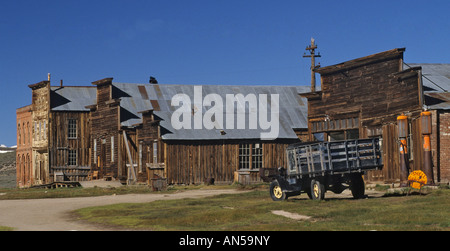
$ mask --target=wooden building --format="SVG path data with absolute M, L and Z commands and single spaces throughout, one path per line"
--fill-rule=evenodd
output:
M 418 66 L 410 67 L 404 67 L 403 56 L 405 49 L 395 49 L 348 61 L 340 64 L 319 68 L 314 70 L 321 75 L 321 90 L 301 95 L 308 98 L 308 129 L 310 141 L 321 140 L 329 141 L 361 138 L 382 137 L 384 170 L 369 173 L 367 180 L 374 181 L 395 182 L 400 180 L 400 149 L 397 125 L 397 117 L 403 114 L 408 117 L 408 133 L 407 137 L 408 147 L 408 165 L 411 170 L 423 169 L 423 137 L 421 130 L 420 115 L 430 98 L 424 95 L 422 72 L 422 67 Z
M 47 184 L 56 181 L 79 181 L 86 180 L 90 169 L 90 140 L 89 109 L 85 108 L 86 104 L 95 103 L 95 88 L 89 87 L 50 86 L 50 80 L 28 85 L 32 91 L 32 105 L 17 109 L 17 141 L 18 145 L 17 156 L 17 187 L 29 187 L 35 185 Z
M 31 186 L 34 182 L 32 172 L 32 148 L 31 144 L 32 136 L 32 118 L 31 105 L 23 107 L 16 110 L 17 136 L 16 161 L 17 183 L 17 187 L 21 188 Z
M 101 177 L 113 178 L 131 182 L 150 182 L 154 178 L 165 178 L 169 184 L 199 184 L 208 179 L 214 179 L 216 183 L 231 183 L 235 181 L 250 182 L 259 180 L 258 168 L 285 166 L 284 151 L 287 145 L 299 141 L 307 133 L 306 114 L 306 99 L 301 98 L 298 94 L 305 91 L 307 87 L 232 86 L 211 86 L 113 83 L 111 77 L 91 83 L 97 87 L 97 103 L 90 107 L 92 157 L 91 161 L 93 170 L 98 171 Z M 201 100 L 209 94 L 213 94 L 225 102 L 227 94 L 232 95 L 240 94 L 247 98 L 249 94 L 260 95 L 278 94 L 280 103 L 279 115 L 280 119 L 279 137 L 273 140 L 260 140 L 261 129 L 247 127 L 240 129 L 227 128 L 219 129 L 194 128 L 190 129 L 174 129 L 171 120 L 178 108 L 171 103 L 178 93 L 194 99 L 196 88 L 200 88 Z M 197 112 L 204 116 L 209 108 L 193 102 L 188 113 L 194 117 Z M 248 99 L 242 105 L 247 113 L 257 112 L 250 110 Z M 236 106 L 230 115 L 238 115 Z M 226 111 L 221 111 L 224 119 L 227 115 Z M 249 114 L 243 120 L 250 121 Z
M 421 132 L 420 114 L 425 109 L 431 111 L 433 119 L 431 141 L 434 182 L 450 182 L 450 95 L 450 65 L 434 64 L 404 64 L 403 58 L 404 49 L 394 49 L 339 64 L 315 69 L 321 76 L 321 87 L 309 92 L 309 86 L 252 86 L 174 85 L 158 84 L 155 80 L 145 84 L 114 83 L 112 77 L 93 82 L 91 86 L 50 86 L 50 79 L 29 86 L 32 91 L 31 105 L 17 109 L 17 183 L 20 188 L 60 181 L 84 181 L 95 172 L 99 178 L 120 180 L 128 184 L 138 182 L 142 183 L 163 182 L 169 184 L 197 184 L 213 180 L 217 183 L 231 183 L 235 181 L 246 183 L 259 181 L 259 169 L 286 166 L 285 150 L 288 145 L 297 142 L 324 140 L 329 141 L 360 138 L 382 137 L 384 170 L 368 173 L 366 181 L 397 182 L 400 178 L 400 159 L 397 117 L 403 114 L 408 117 L 407 162 L 411 170 L 422 169 L 424 160 L 423 139 Z M 268 139 L 261 136 L 274 129 L 277 133 L 276 137 Z M 279 118 L 276 126 L 269 123 L 274 118 Z M 265 117 L 267 123 L 262 123 L 260 119 Z M 212 122 L 205 126 L 204 121 Z
M 450 183 L 450 64 L 403 64 L 405 69 L 417 67 L 421 67 L 424 96 L 424 107 L 431 112 L 432 116 L 431 153 L 432 151 L 433 170 L 434 180 L 437 182 L 446 183 Z

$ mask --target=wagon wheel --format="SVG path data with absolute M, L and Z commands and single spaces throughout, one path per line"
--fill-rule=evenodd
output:
M 310 198 L 313 200 L 323 200 L 325 196 L 325 186 L 318 180 L 313 179 L 311 182 L 310 187 Z
M 282 189 L 279 184 L 277 180 L 273 180 L 270 186 L 270 192 L 271 198 L 275 201 L 281 201 L 286 199 L 287 198 L 286 193 L 282 191 Z

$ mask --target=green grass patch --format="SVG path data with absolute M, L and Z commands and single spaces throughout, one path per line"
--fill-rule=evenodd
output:
M 430 231 L 441 230 L 450 231 L 450 189 L 440 189 L 425 195 L 418 195 L 372 198 L 360 200 L 348 199 L 330 199 L 323 201 L 312 201 L 303 196 L 297 197 L 281 202 L 272 202 L 267 191 L 257 190 L 242 194 L 223 195 L 201 199 L 191 199 L 160 201 L 138 204 L 122 204 L 81 209 L 75 212 L 82 219 L 97 223 L 129 229 L 136 229 L 170 231 L 244 231 L 248 230 L 257 231 L 266 231 L 329 230 L 345 231 L 364 230 L 415 230 Z M 272 214 L 271 210 L 281 210 L 313 217 L 307 221 L 300 221 Z
M 125 186 L 116 188 L 114 187 L 103 188 L 99 187 L 87 188 L 78 187 L 80 188 L 66 188 L 46 189 L 42 188 L 14 189 L 0 189 L 0 200 L 27 199 L 59 198 L 84 197 L 100 196 L 111 195 L 116 194 L 116 195 L 136 193 L 150 193 L 153 191 L 147 186 L 140 186 L 130 187 Z
M 73 188 L 57 188 L 53 189 L 37 188 L 27 188 L 23 189 L 15 188 L 0 188 L 0 200 L 29 199 L 58 198 L 87 197 L 132 194 L 161 193 L 170 193 L 187 190 L 206 189 L 253 189 L 266 185 L 260 184 L 248 186 L 244 186 L 237 184 L 231 185 L 216 185 L 212 186 L 200 185 L 196 185 L 184 186 L 186 185 L 169 186 L 167 191 L 155 192 L 148 186 L 144 185 L 113 187 L 99 187 L 85 188 L 81 187 Z
M 14 229 L 10 227 L 2 226 L 0 226 L 0 231 L 13 231 Z

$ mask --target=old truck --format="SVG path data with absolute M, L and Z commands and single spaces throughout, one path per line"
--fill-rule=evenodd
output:
M 288 167 L 280 167 L 276 170 L 264 169 L 260 169 L 260 175 L 262 179 L 271 182 L 270 187 L 270 195 L 274 201 L 279 201 L 284 200 L 291 196 L 299 195 L 303 192 L 308 194 L 309 198 L 315 200 L 323 200 L 327 190 L 337 193 L 341 193 L 348 188 L 350 189 L 354 198 L 363 198 L 365 195 L 365 186 L 363 176 L 368 170 L 381 170 L 383 166 L 380 138 L 373 138 L 328 142 L 301 143 L 288 146 L 286 152 Z

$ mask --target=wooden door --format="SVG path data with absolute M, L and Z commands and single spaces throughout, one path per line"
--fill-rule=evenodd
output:
M 106 142 L 103 141 L 101 145 L 101 151 L 99 164 L 100 168 L 100 173 L 102 177 L 105 175 L 106 170 L 105 166 L 106 162 Z

